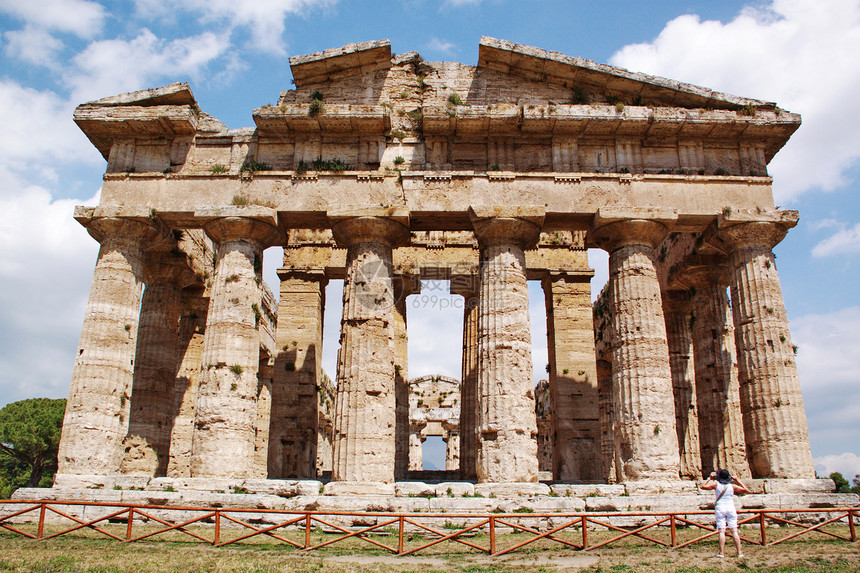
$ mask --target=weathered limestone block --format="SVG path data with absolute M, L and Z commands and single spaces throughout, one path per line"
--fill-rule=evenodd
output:
M 477 476 L 479 482 L 536 482 L 538 467 L 532 374 L 531 345 L 524 249 L 536 244 L 544 214 L 542 208 L 501 210 L 470 208 L 470 215 L 482 252 L 480 272 L 480 305 L 478 321 L 478 411 Z
M 462 497 L 466 495 L 470 496 L 474 495 L 474 484 L 467 482 L 443 482 L 436 485 L 434 490 L 435 496 L 445 496 Z
M 556 272 L 550 271 L 542 282 L 546 298 L 547 326 L 550 371 L 549 381 L 554 411 L 552 416 L 553 448 L 553 478 L 560 480 L 598 480 L 602 478 L 598 397 L 598 385 L 595 356 L 592 314 L 590 304 L 590 279 L 593 272 Z
M 398 497 L 413 497 L 418 496 L 427 497 L 431 497 L 435 495 L 435 486 L 420 482 L 399 481 L 395 483 L 395 495 Z
M 127 432 L 129 400 L 131 393 L 143 278 L 143 250 L 163 237 L 165 233 L 149 223 L 131 219 L 106 217 L 91 219 L 87 224 L 88 232 L 101 243 L 83 324 L 61 436 L 58 459 L 58 474 L 113 474 L 119 472 L 122 455 L 121 443 Z
M 324 485 L 324 496 L 395 496 L 395 483 L 371 482 L 345 481 L 333 481 Z
M 548 485 L 540 483 L 518 482 L 498 482 L 496 483 L 480 483 L 475 485 L 475 493 L 487 497 L 494 495 L 498 497 L 523 497 L 548 496 L 551 490 Z
M 322 270 L 283 268 L 278 271 L 281 280 L 278 313 L 276 344 L 273 377 L 271 419 L 268 446 L 268 478 L 316 477 L 319 394 L 319 379 L 321 372 L 323 314 L 327 279 Z
M 335 241 L 348 248 L 338 373 L 337 412 L 334 429 L 334 455 L 332 479 L 338 481 L 367 481 L 390 482 L 394 480 L 396 406 L 395 385 L 395 369 L 394 290 L 392 282 L 392 247 L 408 242 L 408 217 L 405 212 L 380 209 L 363 212 L 335 210 L 329 213 Z
M 621 465 L 619 473 L 623 481 L 650 479 L 679 479 L 678 437 L 676 433 L 673 388 L 660 288 L 655 269 L 655 247 L 663 239 L 674 217 L 667 212 L 636 219 L 637 212 L 616 214 L 599 211 L 592 239 L 610 253 L 610 308 L 613 334 L 618 344 L 611 349 L 612 364 L 613 408 L 615 419 L 615 446 Z
M 724 269 L 713 266 L 690 269 L 686 274 L 686 279 L 695 290 L 692 299 L 693 309 L 692 334 L 695 357 L 696 388 L 699 418 L 702 470 L 704 476 L 722 468 L 728 469 L 732 475 L 744 478 L 751 477 L 747 460 L 741 413 L 735 345 L 730 303 L 723 278 Z
M 786 212 L 776 221 L 733 221 L 724 217 L 720 221 L 718 235 L 730 250 L 729 263 L 731 274 L 731 299 L 738 355 L 741 405 L 745 436 L 750 457 L 749 463 L 754 477 L 789 478 L 811 478 L 815 476 L 809 443 L 807 423 L 781 289 L 772 248 L 782 240 L 790 226 L 796 225 L 796 212 Z
M 257 386 L 253 469 L 251 477 L 264 480 L 268 475 L 268 447 L 270 440 L 270 436 L 272 397 L 273 362 L 267 351 L 260 352 Z M 266 343 L 261 344 L 264 350 L 269 347 Z M 274 343 L 270 339 L 270 344 Z M 314 466 L 316 461 L 314 457 Z
M 174 400 L 174 385 L 180 364 L 178 335 L 181 306 L 181 288 L 192 283 L 194 278 L 183 252 L 150 253 L 145 257 L 144 278 L 146 285 L 141 306 L 134 377 L 132 389 L 128 434 L 125 440 L 121 472 L 126 475 L 162 476 L 166 474 L 169 458 L 170 437 L 176 413 L 172 407 Z
M 198 395 L 191 465 L 192 477 L 253 478 L 259 358 L 260 342 L 256 315 L 260 312 L 262 300 L 259 278 L 262 268 L 262 251 L 281 239 L 272 214 L 264 214 L 259 218 L 231 216 L 215 217 L 205 224 L 204 231 L 218 243 L 217 260 L 207 321 L 200 385 Z
M 616 484 L 573 484 L 557 483 L 550 485 L 550 489 L 553 494 L 557 496 L 570 497 L 619 496 L 625 493 L 625 489 L 624 485 Z
M 460 421 L 460 471 L 462 479 L 477 479 L 476 459 L 477 443 L 477 385 L 479 293 L 477 275 L 461 275 L 451 279 L 450 285 L 451 293 L 462 296 L 464 309 L 461 378 Z
M 663 302 L 675 403 L 676 431 L 678 438 L 680 462 L 680 477 L 687 479 L 699 479 L 702 475 L 702 469 L 699 438 L 699 419 L 696 396 L 694 361 L 691 330 L 692 315 L 692 306 L 686 292 L 664 291 Z

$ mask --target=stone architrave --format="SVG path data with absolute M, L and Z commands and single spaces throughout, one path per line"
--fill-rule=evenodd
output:
M 142 298 L 130 409 L 128 433 L 123 445 L 124 449 L 121 472 L 126 475 L 165 476 L 169 459 L 170 438 L 176 413 L 172 407 L 175 381 L 180 363 L 178 331 L 181 307 L 181 288 L 194 279 L 184 253 L 164 252 L 152 252 L 145 255 L 144 276 L 146 286 Z
M 238 209 L 224 209 L 223 217 L 216 212 L 204 225 L 204 230 L 218 245 L 202 360 L 202 371 L 198 392 L 191 464 L 192 477 L 251 478 L 254 474 L 255 436 L 257 413 L 258 377 L 260 341 L 257 324 L 262 302 L 261 277 L 263 249 L 279 242 L 281 236 L 270 210 L 258 208 L 244 216 L 227 215 Z
M 751 477 L 746 458 L 746 449 L 740 405 L 738 376 L 731 308 L 727 290 L 726 269 L 718 264 L 687 269 L 684 273 L 685 282 L 692 286 L 692 309 L 691 332 L 693 341 L 697 404 L 699 416 L 699 433 L 702 469 L 704 476 L 723 468 L 741 478 Z
M 477 479 L 476 460 L 477 436 L 477 385 L 479 292 L 477 275 L 460 275 L 451 278 L 450 293 L 463 296 L 463 339 L 461 363 L 460 440 L 460 468 L 461 478 L 467 480 Z
M 546 300 L 549 370 L 549 385 L 553 407 L 553 479 L 568 481 L 574 480 L 593 481 L 602 480 L 602 464 L 600 448 L 598 389 L 592 313 L 590 306 L 590 282 L 593 272 L 561 272 L 549 271 L 542 282 Z
M 288 268 L 278 270 L 281 281 L 278 316 L 285 318 L 277 321 L 275 360 L 273 374 L 271 420 L 268 445 L 268 477 L 272 479 L 301 478 L 307 479 L 316 477 L 319 395 L 318 388 L 321 371 L 323 320 L 327 279 L 323 270 Z
M 663 292 L 663 304 L 675 401 L 676 432 L 678 437 L 680 462 L 680 476 L 685 479 L 699 479 L 703 476 L 699 435 L 699 414 L 697 405 L 693 347 L 692 343 L 691 324 L 693 317 L 691 300 L 687 291 L 670 290 Z
M 333 441 L 333 481 L 390 482 L 394 481 L 396 407 L 395 384 L 395 307 L 392 262 L 392 247 L 408 243 L 408 212 L 398 208 L 361 210 L 343 209 L 329 211 L 333 235 L 338 244 L 347 248 L 346 272 L 337 386 L 337 405 Z
M 754 478 L 813 478 L 815 474 L 809 443 L 807 423 L 783 298 L 772 249 L 797 222 L 797 212 L 785 211 L 772 220 L 751 220 L 739 215 L 732 217 L 721 217 L 717 233 L 729 252 L 731 298 L 738 359 L 741 407 L 750 468 Z
M 111 475 L 119 472 L 122 458 L 122 442 L 127 433 L 128 421 L 143 280 L 143 253 L 146 248 L 165 236 L 154 224 L 134 219 L 105 217 L 92 219 L 85 223 L 90 234 L 101 243 L 81 332 L 68 402 L 66 407 L 58 454 L 58 473 Z
M 480 288 L 478 325 L 477 414 L 477 477 L 479 482 L 532 482 L 538 480 L 537 433 L 533 387 L 528 295 L 524 251 L 537 243 L 544 217 L 543 207 L 501 208 L 489 209 L 471 207 L 470 216 L 482 253 L 479 275 Z
M 395 438 L 395 478 L 399 480 L 406 480 L 409 469 L 410 452 L 409 443 L 409 389 L 408 366 L 407 296 L 419 293 L 421 285 L 419 276 L 401 275 L 394 279 L 395 314 L 393 314 L 395 335 L 395 401 L 396 405 Z
M 622 481 L 657 479 L 675 480 L 679 478 L 680 464 L 675 421 L 673 386 L 660 288 L 655 265 L 655 248 L 665 236 L 676 217 L 675 213 L 651 210 L 619 212 L 599 210 L 591 239 L 609 253 L 610 308 L 613 331 L 617 346 L 611 348 L 612 364 L 613 410 L 615 418 L 615 445 L 621 466 L 617 471 Z

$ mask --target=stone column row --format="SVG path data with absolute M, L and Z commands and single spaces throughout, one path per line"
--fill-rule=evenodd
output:
M 60 447 L 59 473 L 108 475 L 115 474 L 220 477 L 250 477 L 261 474 L 254 467 L 260 341 L 257 326 L 261 304 L 260 275 L 263 248 L 280 241 L 274 218 L 216 216 L 208 218 L 204 231 L 219 244 L 209 306 L 197 304 L 202 298 L 199 290 L 186 297 L 183 290 L 195 282 L 184 253 L 178 252 L 173 234 L 160 227 L 157 218 L 92 218 L 86 222 L 89 232 L 101 242 L 76 361 Z

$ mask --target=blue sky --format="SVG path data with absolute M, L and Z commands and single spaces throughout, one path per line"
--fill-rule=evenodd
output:
M 739 95 L 772 101 L 803 116 L 803 125 L 769 166 L 778 205 L 801 211 L 801 222 L 776 250 L 809 419 L 813 455 L 820 473 L 838 470 L 850 476 L 860 472 L 860 308 L 855 295 L 860 277 L 860 210 L 856 196 L 860 183 L 860 120 L 853 106 L 860 87 L 860 0 L 682 1 L 653 2 L 469 0 L 116 0 L 0 0 L 0 219 L 0 404 L 35 396 L 66 397 L 97 245 L 71 217 L 73 205 L 96 202 L 105 162 L 71 121 L 73 108 L 86 100 L 188 80 L 202 108 L 232 128 L 252 126 L 251 110 L 277 100 L 280 92 L 291 87 L 288 57 L 360 41 L 390 38 L 394 52 L 419 51 L 426 60 L 475 64 L 480 36 L 491 36 L 697 84 Z M 410 299 L 410 376 L 437 373 L 459 376 L 460 309 L 445 308 L 444 291 L 425 288 L 425 296 Z M 324 356 L 325 368 L 333 377 L 339 315 L 339 284 L 330 285 Z M 547 361 L 541 290 L 531 289 L 536 379 Z M 594 251 L 595 292 L 606 279 L 606 256 Z M 278 253 L 267 251 L 266 278 L 273 285 Z

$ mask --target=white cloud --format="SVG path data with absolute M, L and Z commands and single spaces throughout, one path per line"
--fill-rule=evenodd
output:
M 854 477 L 860 474 L 860 456 L 849 452 L 836 455 L 828 455 L 815 458 L 814 463 L 816 471 L 819 476 L 828 476 L 834 472 L 839 472 L 851 483 Z
M 481 0 L 445 0 L 444 4 L 447 5 L 457 7 L 476 5 L 480 4 Z
M 71 120 L 73 106 L 52 91 L 40 91 L 22 86 L 14 81 L 0 79 L 0 123 L 4 130 L 4 137 L 0 139 L 0 166 L 19 172 L 29 171 L 41 165 L 51 165 L 56 161 L 97 163 L 101 157 Z M 17 193 L 16 188 L 4 185 L 0 190 L 0 197 L 10 193 Z
M 63 42 L 49 33 L 44 29 L 27 25 L 23 30 L 6 32 L 5 36 L 7 43 L 5 51 L 8 57 L 32 64 L 47 67 L 53 67 L 57 64 L 56 60 L 59 53 L 63 48 Z
M 435 37 L 433 37 L 430 41 L 427 46 L 430 51 L 439 53 L 447 55 L 452 55 L 455 51 L 456 46 L 454 43 L 445 41 Z
M 82 102 L 145 88 L 152 87 L 150 83 L 162 78 L 173 76 L 198 78 L 211 62 L 224 55 L 230 45 L 228 35 L 206 32 L 199 35 L 168 41 L 159 38 L 147 29 L 142 29 L 138 36 L 131 40 L 116 39 L 93 42 L 73 58 L 73 68 L 67 73 L 65 80 L 72 90 L 71 102 Z
M 106 15 L 105 9 L 99 3 L 86 0 L 41 0 L 37 1 L 17 0 L 0 0 L 0 11 L 8 13 L 21 19 L 28 23 L 42 28 L 72 33 L 82 37 L 91 37 L 101 31 Z
M 775 178 L 774 189 L 778 202 L 791 199 L 812 188 L 835 189 L 846 182 L 846 171 L 860 156 L 860 133 L 857 122 L 849 114 L 849 94 L 860 93 L 860 67 L 849 64 L 851 55 L 860 53 L 860 4 L 855 0 L 775 0 L 762 9 L 745 8 L 732 22 L 702 21 L 695 15 L 681 16 L 669 22 L 653 42 L 626 46 L 611 57 L 610 62 L 614 65 L 694 83 L 742 96 L 776 101 L 780 106 L 803 115 L 803 125 L 769 166 Z
M 79 336 L 82 319 L 98 245 L 72 217 L 73 206 L 83 202 L 94 204 L 99 198 L 53 200 L 46 189 L 28 184 L 7 170 L 0 168 L 0 187 L 16 189 L 15 196 L 0 196 L 0 244 L 4 245 L 0 258 L 0 354 L 0 371 L 4 372 L 0 385 L 0 403 L 37 396 L 66 397 L 74 360 L 75 344 Z
M 860 307 L 849 307 L 829 314 L 807 315 L 791 321 L 792 342 L 798 346 L 797 364 L 810 431 L 813 454 L 826 455 L 848 451 L 860 453 L 857 438 L 860 434 L 860 370 L 856 367 L 860 360 L 860 340 L 857 335 L 860 330 Z
M 853 254 L 860 253 L 860 222 L 852 228 L 842 230 L 818 243 L 812 250 L 812 255 L 816 257 L 823 257 L 841 254 Z
M 240 27 L 249 29 L 255 46 L 262 51 L 282 55 L 286 54 L 284 42 L 282 36 L 285 29 L 285 19 L 290 15 L 302 15 L 315 8 L 324 8 L 335 4 L 338 0 L 135 0 L 137 11 L 143 15 L 153 17 L 180 11 L 199 14 L 202 22 L 221 22 L 226 24 L 229 29 Z

